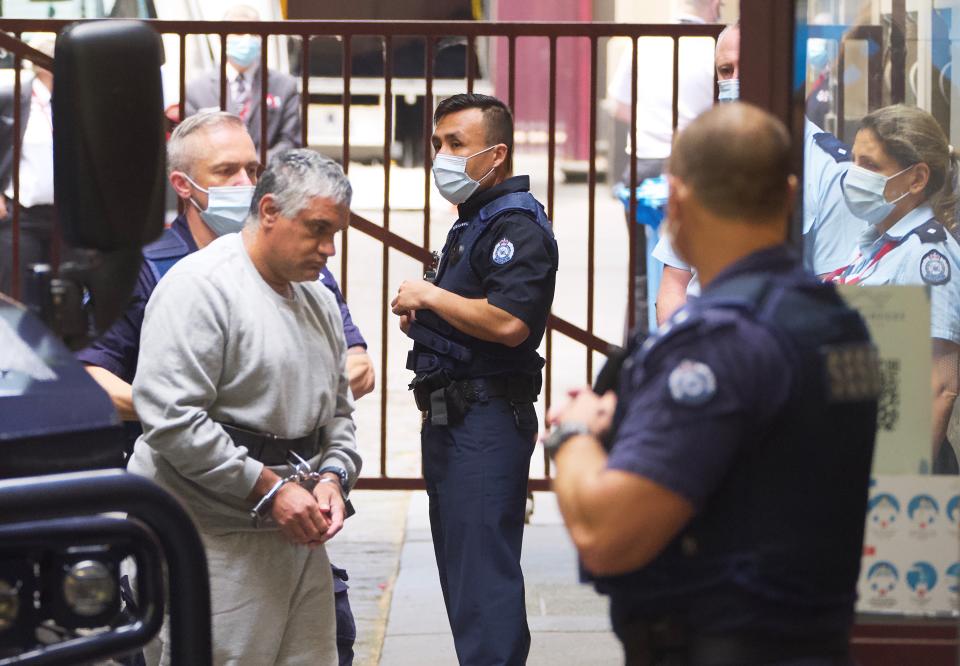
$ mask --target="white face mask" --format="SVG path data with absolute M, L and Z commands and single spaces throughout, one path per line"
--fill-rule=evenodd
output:
M 888 177 L 856 165 L 851 165 L 842 179 L 842 189 L 844 198 L 848 208 L 853 215 L 873 225 L 879 224 L 891 214 L 897 203 L 909 194 L 909 189 L 892 201 L 886 201 L 884 194 L 887 183 L 892 179 L 906 172 L 914 166 L 914 164 Z
M 199 211 L 201 218 L 214 233 L 218 236 L 240 231 L 243 226 L 248 215 L 255 186 L 219 186 L 206 189 L 201 187 L 187 175 L 183 174 L 186 179 L 197 189 L 208 195 L 208 204 L 204 211 L 191 196 L 190 201 Z
M 718 101 L 722 103 L 725 102 L 731 102 L 739 100 L 740 90 L 739 78 L 733 78 L 731 79 L 721 79 L 717 81 L 718 87 Z
M 474 180 L 466 172 L 467 161 L 471 158 L 493 149 L 495 145 L 468 156 L 458 156 L 440 153 L 436 153 L 432 170 L 437 188 L 442 196 L 452 204 L 458 205 L 468 200 L 477 189 L 482 181 L 493 172 L 494 167 L 478 180 Z

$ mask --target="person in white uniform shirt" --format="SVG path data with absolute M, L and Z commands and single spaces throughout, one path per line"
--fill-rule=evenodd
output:
M 208 556 L 213 616 L 214 663 L 256 666 L 294 663 L 337 664 L 333 580 L 323 544 L 339 532 L 344 522 L 345 496 L 354 484 L 362 464 L 356 447 L 352 400 L 345 370 L 346 344 L 339 310 L 333 294 L 317 279 L 334 251 L 334 236 L 348 225 L 351 188 L 339 165 L 313 151 L 297 149 L 275 155 L 257 184 L 246 223 L 241 233 L 227 234 L 180 260 L 159 282 L 147 305 L 132 399 L 145 432 L 136 443 L 127 469 L 156 481 L 183 501 L 197 523 Z M 291 479 L 289 464 L 300 457 L 321 477 L 313 488 Z M 262 520 L 252 521 L 251 510 L 260 506 Z
M 931 335 L 933 342 L 933 472 L 938 473 L 958 473 L 956 452 L 947 439 L 947 427 L 958 391 L 958 360 L 960 356 L 960 277 L 955 274 L 960 266 L 960 246 L 952 234 L 957 224 L 957 188 L 958 160 L 943 131 L 931 114 L 915 107 L 896 105 L 874 111 L 864 118 L 853 147 L 854 162 L 842 181 L 843 194 L 850 211 L 867 225 L 846 265 L 827 277 L 839 283 L 865 285 L 929 285 L 931 298 Z
M 16 103 L 20 105 L 20 128 L 21 149 L 19 165 L 19 267 L 21 277 L 31 263 L 51 263 L 54 234 L 54 205 L 52 107 L 53 73 L 33 64 L 34 76 L 22 82 L 20 99 L 14 101 L 12 79 L 9 86 L 0 90 L 0 291 L 11 294 L 13 278 L 13 214 L 14 202 L 13 179 L 13 123 Z M 47 55 L 54 56 L 54 36 L 42 35 L 29 40 L 29 45 Z
M 669 156 L 674 134 L 672 109 L 673 91 L 673 40 L 669 38 L 646 37 L 638 39 L 638 102 L 636 111 L 637 161 L 637 185 L 644 179 L 659 176 L 662 172 L 664 160 Z M 713 39 L 709 37 L 692 37 L 679 40 L 679 53 L 678 130 L 682 129 L 701 113 L 713 105 Z M 621 57 L 608 88 L 608 98 L 615 103 L 614 115 L 623 122 L 630 123 L 632 76 L 632 51 L 628 48 Z M 691 24 L 716 23 L 719 19 L 721 0 L 677 0 L 678 10 L 675 14 L 675 22 Z M 622 179 L 628 183 L 630 176 L 629 163 Z M 625 150 L 629 157 L 631 150 L 629 140 Z
M 863 227 L 850 213 L 843 201 L 840 180 L 851 163 L 852 155 L 850 148 L 831 134 L 824 131 L 809 120 L 805 119 L 804 134 L 803 231 L 803 259 L 805 268 L 818 275 L 823 276 L 843 266 Z M 673 249 L 667 236 L 662 235 L 652 254 L 665 265 L 657 300 L 657 321 L 662 323 L 691 296 L 700 295 L 699 279 L 689 266 Z M 736 23 L 726 28 L 717 40 L 716 67 L 721 103 L 739 99 L 739 58 L 740 26 Z

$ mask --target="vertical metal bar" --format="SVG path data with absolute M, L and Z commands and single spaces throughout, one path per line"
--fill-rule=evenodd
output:
M 467 93 L 472 94 L 474 90 L 475 73 L 474 62 L 475 36 L 469 35 L 467 39 L 466 60 L 467 88 Z
M 179 93 L 178 116 L 178 122 L 182 122 L 185 116 L 186 64 L 186 35 L 182 33 L 179 36 L 179 61 L 178 65 L 179 77 Z
M 424 208 L 423 235 L 423 248 L 429 250 L 430 246 L 431 198 L 432 133 L 433 87 L 434 68 L 433 64 L 434 56 L 434 37 L 425 35 L 425 75 L 424 118 Z
M 350 120 L 351 98 L 352 52 L 352 34 L 343 34 L 342 65 L 342 73 L 344 85 L 342 102 L 343 110 L 343 125 L 342 166 L 345 174 L 349 173 L 350 151 Z M 349 229 L 341 235 L 341 291 L 345 300 L 347 299 L 348 279 L 347 267 L 349 252 Z
M 343 110 L 343 135 L 342 156 L 343 168 L 345 173 L 349 173 L 350 151 L 350 119 L 351 97 L 352 51 L 352 35 L 346 33 L 343 37 L 343 47 L 342 51 L 343 61 L 342 66 L 343 88 L 343 96 L 342 100 Z
M 673 45 L 672 96 L 672 127 L 675 134 L 678 127 L 679 119 L 679 38 L 673 35 L 672 41 Z
M 11 203 L 13 207 L 12 219 L 11 294 L 15 300 L 20 300 L 20 278 L 21 274 L 20 257 L 20 179 L 21 145 L 22 133 L 21 129 L 23 121 L 21 111 L 22 86 L 21 75 L 22 59 L 14 53 L 13 65 L 14 69 L 13 137 L 13 152 L 12 181 L 13 199 Z M 15 39 L 22 39 L 21 33 L 15 33 Z
M 637 128 L 636 124 L 638 97 L 638 37 L 632 37 L 632 44 L 630 125 L 629 186 L 628 245 L 628 331 L 632 331 L 636 325 L 636 289 L 637 256 L 636 247 L 638 231 L 636 221 L 637 211 L 636 190 L 637 186 L 636 137 Z
M 219 85 L 220 103 L 221 110 L 227 110 L 227 75 L 226 71 L 227 59 L 227 54 L 226 43 L 228 35 L 223 33 L 219 35 L 220 39 Z
M 261 52 L 260 73 L 261 79 L 260 102 L 260 157 L 261 163 L 266 164 L 267 160 L 268 145 L 268 137 L 267 130 L 269 110 L 268 105 L 269 78 L 268 67 L 268 42 L 266 34 L 261 34 Z
M 597 93 L 598 65 L 597 59 L 598 40 L 593 35 L 590 39 L 590 80 L 589 151 L 588 188 L 588 218 L 587 267 L 588 271 L 587 282 L 587 330 L 591 335 L 594 330 L 595 264 L 595 221 L 596 163 L 597 103 L 596 97 Z M 587 383 L 592 385 L 593 375 L 593 352 L 588 349 L 587 356 Z
M 515 113 L 515 97 L 516 79 L 515 75 L 516 59 L 516 36 L 512 34 L 508 37 L 508 107 Z
M 556 36 L 552 34 L 549 38 L 549 86 L 548 109 L 548 163 L 547 186 L 547 211 L 548 217 L 554 224 L 554 170 L 556 141 L 555 137 L 556 121 L 556 81 L 557 47 Z M 545 368 L 544 390 L 545 400 L 545 415 L 549 412 L 552 402 L 552 390 L 553 328 L 548 324 L 545 331 L 547 362 Z M 545 476 L 550 479 L 550 464 L 546 453 L 544 458 L 545 468 Z M 515 61 L 512 57 L 510 65 L 512 84 Z
M 301 125 L 302 129 L 301 140 L 301 145 L 306 148 L 309 144 L 309 130 L 308 126 L 309 122 L 308 112 L 309 106 L 309 62 L 310 40 L 309 35 L 302 35 L 301 60 Z
M 393 61 L 392 54 L 392 39 L 390 34 L 384 36 L 384 181 L 383 226 L 385 231 L 389 231 L 390 219 L 390 178 L 392 135 L 392 115 L 393 111 L 392 88 Z M 387 368 L 388 331 L 387 320 L 389 261 L 389 248 L 384 242 L 382 260 L 382 287 L 381 292 L 382 314 L 381 339 L 382 343 L 381 356 L 381 373 L 383 389 L 381 393 L 380 463 L 380 476 L 387 476 L 386 461 L 387 457 Z
M 556 77 L 557 55 L 557 37 L 552 34 L 549 38 L 549 72 L 548 127 L 548 163 L 547 186 L 547 211 L 549 219 L 554 222 L 554 174 L 556 141 L 555 137 L 556 121 Z
M 906 0 L 892 0 L 891 15 L 890 49 L 891 59 L 891 104 L 904 103 L 906 88 Z

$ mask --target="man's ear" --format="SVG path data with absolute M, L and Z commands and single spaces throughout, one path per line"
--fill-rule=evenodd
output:
M 493 150 L 495 160 L 493 164 L 493 168 L 498 168 L 505 163 L 508 153 L 508 149 L 506 145 L 501 143 L 496 145 Z
M 176 171 L 172 171 L 169 175 L 168 179 L 178 197 L 182 199 L 187 199 L 193 195 L 192 188 L 186 176 L 182 172 Z
M 799 190 L 799 181 L 796 175 L 790 174 L 787 181 L 786 216 L 789 216 L 794 210 L 796 203 Z
M 258 205 L 259 223 L 261 227 L 267 228 L 271 227 L 276 223 L 277 219 L 280 215 L 280 209 L 273 194 L 263 194 Z

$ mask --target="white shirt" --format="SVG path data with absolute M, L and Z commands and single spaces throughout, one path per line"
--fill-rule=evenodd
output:
M 331 465 L 346 470 L 353 483 L 362 465 L 356 447 L 352 400 L 345 371 L 346 346 L 339 309 L 332 293 L 318 281 L 291 284 L 292 298 L 281 297 L 264 281 L 248 256 L 241 232 L 222 236 L 179 262 L 160 280 L 147 305 L 142 330 L 137 373 L 133 383 L 134 404 L 145 431 L 136 444 L 127 469 L 153 479 L 183 500 L 201 525 L 210 528 L 250 529 L 248 497 L 263 468 L 262 463 L 249 456 L 246 447 L 236 446 L 218 423 L 222 422 L 285 438 L 297 438 L 323 427 L 322 450 L 309 461 L 314 470 Z M 286 466 L 275 468 L 282 477 L 288 473 Z
M 34 78 L 31 85 L 31 102 L 22 144 L 19 177 L 19 192 L 20 204 L 25 207 L 54 204 L 53 159 L 53 139 L 51 93 L 39 79 Z M 13 186 L 12 180 L 5 193 L 8 198 L 13 199 Z
M 642 37 L 637 43 L 638 80 L 636 121 L 637 143 L 636 157 L 643 159 L 661 159 L 669 156 L 673 138 L 672 101 L 673 91 L 673 40 L 668 37 Z M 708 37 L 684 37 L 679 40 L 679 55 L 678 130 L 682 130 L 690 122 L 713 104 L 714 84 L 715 39 Z M 608 89 L 608 97 L 629 107 L 631 101 L 632 50 L 628 48 L 621 58 Z M 704 23 L 692 17 L 683 17 L 688 22 Z M 627 153 L 631 153 L 628 138 Z

